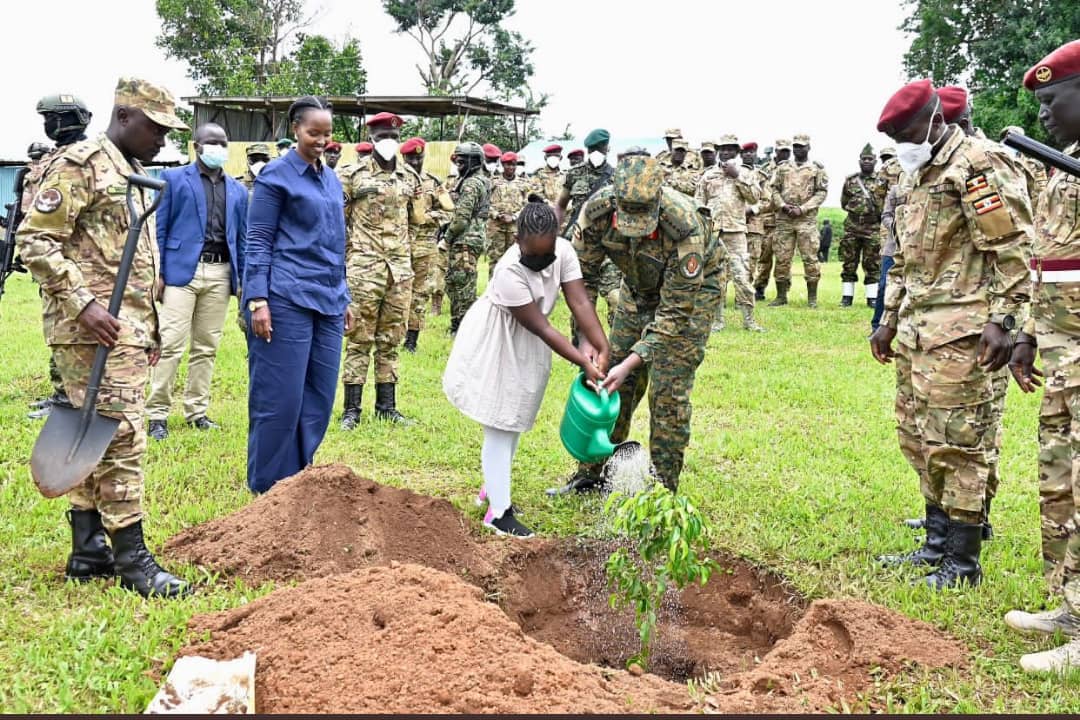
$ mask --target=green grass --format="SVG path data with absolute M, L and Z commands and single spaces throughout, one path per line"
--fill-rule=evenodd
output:
M 951 632 L 971 647 L 972 665 L 961 672 L 911 673 L 874 689 L 870 697 L 896 711 L 1080 712 L 1080 679 L 1033 679 L 1018 670 L 1019 655 L 1053 645 L 1008 633 L 1000 617 L 1013 607 L 1038 608 L 1045 600 L 1039 555 L 1036 453 L 1037 399 L 1010 390 L 1001 490 L 994 517 L 998 537 L 984 552 L 985 583 L 976 590 L 938 595 L 908 585 L 911 576 L 875 568 L 874 555 L 914 546 L 914 535 L 898 523 L 922 507 L 916 480 L 897 449 L 892 416 L 893 374 L 872 361 L 868 351 L 868 308 L 839 309 L 838 264 L 825 265 L 821 309 L 808 312 L 802 282 L 797 276 L 791 307 L 758 310 L 768 334 L 752 335 L 733 327 L 713 336 L 695 387 L 693 432 L 681 489 L 695 498 L 711 522 L 709 542 L 775 568 L 810 597 L 855 597 L 877 602 Z M 188 601 L 147 601 L 101 583 L 76 588 L 60 581 L 69 542 L 63 502 L 42 500 L 29 478 L 28 457 L 40 426 L 24 419 L 27 400 L 47 393 L 47 352 L 41 340 L 37 289 L 23 276 L 16 276 L 0 308 L 4 339 L 0 354 L 0 422 L 5 430 L 0 460 L 0 707 L 6 712 L 141 712 L 155 691 L 158 673 L 169 666 L 191 615 L 235 606 L 270 591 L 178 568 L 200 590 Z M 365 397 L 364 423 L 350 435 L 332 425 L 317 461 L 343 462 L 382 482 L 450 499 L 478 524 L 479 512 L 470 504 L 479 482 L 480 429 L 454 411 L 441 393 L 441 368 L 450 346 L 444 315 L 421 335 L 419 355 L 403 355 L 399 405 L 420 424 L 404 430 L 370 421 L 372 397 Z M 236 510 L 252 500 L 245 488 L 246 368 L 242 338 L 230 317 L 215 373 L 211 414 L 225 429 L 209 436 L 185 429 L 175 412 L 169 441 L 151 444 L 147 461 L 148 537 L 154 548 L 179 530 Z M 523 438 L 515 467 L 514 499 L 544 535 L 570 535 L 593 528 L 597 503 L 545 497 L 543 492 L 575 467 L 558 442 L 557 424 L 574 369 L 558 361 L 537 427 Z M 640 409 L 632 436 L 647 440 L 647 408 Z M 555 322 L 566 327 L 566 308 L 558 309 Z

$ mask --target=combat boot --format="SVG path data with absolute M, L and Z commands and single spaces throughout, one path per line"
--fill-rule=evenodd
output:
M 924 543 L 919 549 L 905 554 L 879 556 L 878 561 L 888 566 L 907 565 L 920 565 L 937 566 L 944 557 L 950 522 L 948 516 L 943 509 L 927 502 L 925 525 L 927 533 Z
M 415 354 L 417 351 L 417 345 L 419 330 L 409 329 L 411 330 L 407 330 L 406 336 L 402 347 L 408 352 Z
M 361 412 L 361 408 L 363 384 L 346 384 L 344 387 L 344 409 L 340 425 L 342 430 L 352 430 L 359 424 Z
M 378 419 L 388 421 L 407 426 L 413 424 L 411 420 L 402 415 L 396 408 L 396 384 L 392 383 L 376 383 L 376 390 L 375 413 Z
M 808 301 L 807 299 L 808 308 L 817 308 L 817 300 L 818 280 L 806 280 Z
M 872 309 L 876 307 L 876 299 L 868 298 L 866 298 L 866 303 L 867 307 Z
M 755 286 L 755 301 L 763 301 L 766 299 L 764 286 Z
M 455 337 L 460 325 L 461 321 L 460 319 L 451 319 L 449 327 L 449 333 L 451 337 Z
M 1017 610 L 1009 611 L 1004 617 L 1004 621 L 1007 626 L 1020 632 L 1052 635 L 1059 632 L 1066 636 L 1074 638 L 1080 637 L 1080 618 L 1072 614 L 1067 607 L 1063 605 L 1055 609 L 1038 613 L 1033 613 Z
M 925 578 L 926 584 L 937 590 L 956 587 L 965 583 L 975 588 L 981 581 L 981 566 L 979 562 L 982 540 L 982 523 L 967 523 L 950 520 L 945 555 L 935 571 Z
M 1052 650 L 1021 656 L 1020 663 L 1022 669 L 1030 673 L 1044 673 L 1053 672 L 1065 674 L 1080 667 L 1080 640 L 1074 640 L 1064 645 Z
M 851 307 L 853 304 L 853 300 L 855 289 L 855 283 L 851 282 L 842 282 L 842 298 L 840 304 L 841 307 Z
M 122 588 L 136 591 L 144 597 L 158 596 L 166 598 L 175 598 L 190 594 L 191 589 L 188 584 L 161 568 L 146 546 L 143 535 L 142 520 L 131 525 L 111 532 L 113 546 L 115 553 L 115 570 Z
M 111 578 L 115 573 L 113 552 L 107 542 L 107 536 L 98 510 L 81 510 L 73 508 L 66 512 L 72 534 L 72 548 L 65 570 L 65 579 L 69 581 L 84 582 L 97 578 Z
M 777 282 L 776 286 L 777 290 L 776 298 L 769 304 L 769 307 L 778 307 L 788 305 L 788 289 L 791 283 L 787 282 Z
M 753 314 L 753 306 L 742 306 L 741 310 L 743 317 L 743 329 L 748 331 L 757 332 L 765 332 L 765 329 L 758 324 L 754 319 Z

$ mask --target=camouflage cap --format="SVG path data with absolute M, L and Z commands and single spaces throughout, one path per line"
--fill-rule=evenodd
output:
M 810 144 L 810 138 L 808 134 L 801 133 L 795 135 L 792 142 L 792 145 L 801 145 L 805 146 Z
M 703 151 L 716 152 L 716 143 L 709 141 L 701 142 L 700 151 L 705 152 Z
M 879 153 L 879 158 L 892 157 L 896 157 L 897 153 L 896 149 L 891 146 L 886 146 L 881 149 Z
M 628 237 L 639 237 L 651 234 L 657 227 L 660 208 L 660 196 L 664 175 L 659 163 L 653 158 L 637 155 L 630 155 L 620 160 L 614 174 L 613 185 L 617 208 L 615 216 L 615 230 Z
M 172 94 L 164 88 L 139 78 L 123 77 L 118 81 L 113 104 L 141 110 L 151 121 L 161 126 L 179 130 L 188 129 L 187 125 L 175 115 L 175 100 Z
M 680 149 L 683 150 L 689 150 L 689 145 L 685 139 L 679 138 L 675 138 L 672 143 L 672 150 Z
M 264 143 L 253 143 L 246 148 L 246 156 L 259 155 L 263 155 L 270 156 L 270 150 L 268 145 Z
M 787 149 L 791 149 L 792 145 L 791 141 L 784 139 L 777 139 L 774 144 L 776 150 Z
M 670 128 L 664 131 L 664 138 L 682 138 L 682 133 L 679 128 Z
M 740 146 L 737 136 L 733 134 L 722 134 L 717 142 L 717 146 L 719 147 L 731 145 Z
M 873 157 L 875 154 L 874 150 L 871 144 L 867 143 L 862 150 L 860 156 L 869 156 Z

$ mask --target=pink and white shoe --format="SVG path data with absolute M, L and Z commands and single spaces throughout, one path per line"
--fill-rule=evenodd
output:
M 486 487 L 482 486 L 478 494 L 474 500 L 475 505 L 482 508 L 487 501 L 487 496 Z
M 489 508 L 484 518 L 484 526 L 493 530 L 499 535 L 507 535 L 519 538 L 529 538 L 534 537 L 534 532 L 529 528 L 518 521 L 515 517 L 513 506 L 509 508 L 498 518 L 494 518 L 493 511 Z

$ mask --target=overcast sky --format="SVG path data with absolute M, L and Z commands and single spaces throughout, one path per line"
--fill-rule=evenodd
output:
M 777 138 L 804 131 L 812 136 L 812 156 L 825 164 L 831 180 L 830 204 L 836 204 L 843 176 L 857 169 L 857 155 L 867 140 L 878 149 L 885 140 L 874 127 L 884 101 L 904 80 L 902 56 L 908 42 L 896 28 L 904 15 L 900 0 L 823 0 L 813 4 L 775 0 L 746 2 L 673 0 L 647 5 L 615 0 L 517 0 L 518 10 L 509 23 L 535 44 L 533 88 L 553 96 L 540 121 L 545 134 L 559 134 L 568 123 L 578 137 L 595 127 L 605 127 L 615 136 L 659 136 L 666 127 L 679 126 L 692 144 L 728 131 L 769 146 Z M 178 97 L 194 93 L 184 64 L 166 59 L 153 43 L 160 28 L 152 0 L 53 0 L 44 19 L 41 6 L 31 3 L 5 3 L 4 24 L 10 31 L 0 45 L 0 61 L 6 70 L 7 113 L 0 151 L 1 159 L 22 159 L 30 142 L 44 138 L 34 104 L 44 94 L 69 91 L 82 97 L 96 114 L 91 132 L 100 132 L 106 124 L 116 79 L 127 73 L 165 84 Z M 423 91 L 415 65 L 422 55 L 409 36 L 397 35 L 379 0 L 307 0 L 318 18 L 310 30 L 340 40 L 350 36 L 360 39 L 370 94 L 409 94 Z

